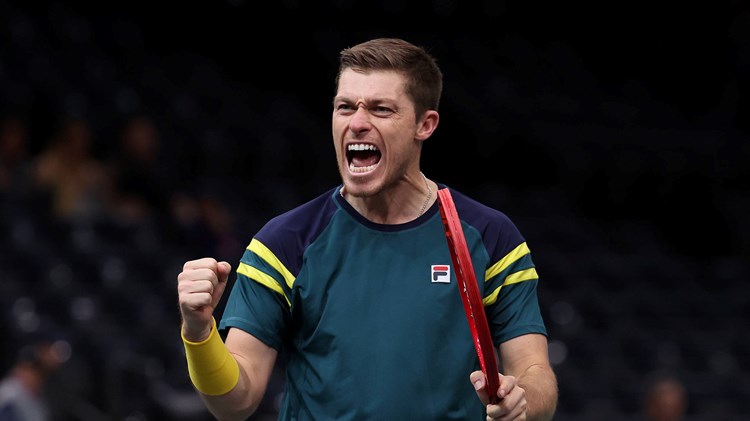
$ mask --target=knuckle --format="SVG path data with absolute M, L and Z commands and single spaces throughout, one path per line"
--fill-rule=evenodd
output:
M 206 257 L 204 258 L 196 259 L 185 262 L 183 266 L 183 270 L 191 270 L 203 268 L 215 268 L 218 264 L 215 258 Z

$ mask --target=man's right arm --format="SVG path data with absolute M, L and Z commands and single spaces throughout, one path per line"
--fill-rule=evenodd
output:
M 244 420 L 256 411 L 263 397 L 277 357 L 277 351 L 248 333 L 236 328 L 230 329 L 225 342 L 219 337 L 213 313 L 226 287 L 231 268 L 227 262 L 218 262 L 210 257 L 186 262 L 178 278 L 178 292 L 182 323 L 182 336 L 185 346 L 190 378 L 210 411 L 220 420 Z
M 256 411 L 263 398 L 276 361 L 277 351 L 246 332 L 232 327 L 227 334 L 226 345 L 230 354 L 237 362 L 239 369 L 239 378 L 236 386 L 224 395 L 207 395 L 201 392 L 201 396 L 210 412 L 219 420 L 244 420 Z

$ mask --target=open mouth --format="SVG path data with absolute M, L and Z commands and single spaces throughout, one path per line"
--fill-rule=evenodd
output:
M 347 147 L 346 156 L 350 171 L 354 173 L 365 173 L 371 171 L 376 167 L 380 160 L 381 154 L 378 148 L 373 145 L 359 143 L 357 144 L 349 144 Z

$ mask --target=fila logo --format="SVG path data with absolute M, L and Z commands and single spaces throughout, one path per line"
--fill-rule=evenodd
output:
M 450 265 L 431 265 L 431 283 L 450 283 Z

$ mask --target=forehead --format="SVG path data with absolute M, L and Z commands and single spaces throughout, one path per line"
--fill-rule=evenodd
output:
M 351 99 L 357 99 L 362 98 L 366 100 L 381 99 L 395 99 L 404 94 L 405 78 L 401 73 L 389 70 L 379 71 L 356 72 L 350 69 L 345 69 L 340 76 L 338 86 L 337 97 L 341 97 Z

